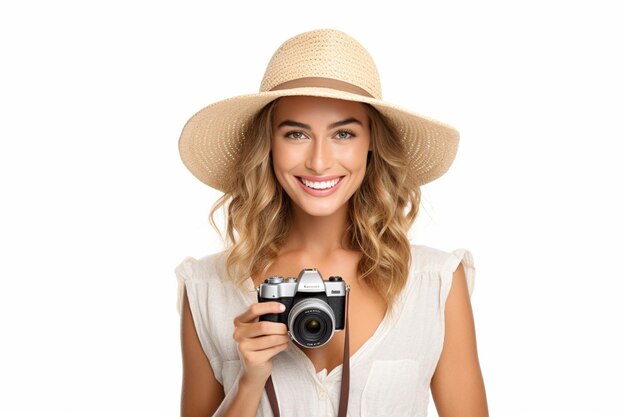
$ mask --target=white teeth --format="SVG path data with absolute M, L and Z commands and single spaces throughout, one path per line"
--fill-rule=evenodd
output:
M 337 179 L 321 182 L 317 182 L 309 181 L 303 178 L 299 178 L 301 182 L 307 186 L 307 187 L 315 189 L 326 189 L 334 187 L 340 180 L 340 178 L 335 178 Z

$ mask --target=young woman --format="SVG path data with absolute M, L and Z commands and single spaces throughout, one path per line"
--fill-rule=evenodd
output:
M 186 124 L 179 142 L 181 156 L 188 169 L 204 183 L 224 192 L 211 214 L 221 207 L 226 208 L 228 249 L 199 259 L 186 257 L 177 268 L 183 365 L 181 416 L 213 416 L 426 416 L 430 388 L 440 417 L 488 416 L 485 390 L 479 364 L 470 298 L 475 276 L 471 253 L 460 248 L 452 253 L 408 242 L 407 233 L 417 215 L 421 185 L 445 174 L 456 154 L 458 134 L 453 128 L 383 101 L 376 67 L 370 55 L 357 41 L 341 31 L 325 29 L 302 33 L 284 42 L 269 62 L 259 93 L 219 101 L 195 114 Z M 259 288 L 269 276 L 297 277 L 304 268 L 316 268 L 324 281 L 338 275 L 348 287 L 345 311 L 330 314 L 337 323 L 344 312 L 346 325 L 314 348 L 302 343 L 292 322 L 258 320 L 262 315 L 283 313 L 283 302 L 259 302 Z

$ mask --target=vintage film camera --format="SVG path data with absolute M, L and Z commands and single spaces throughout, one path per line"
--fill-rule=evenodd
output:
M 292 277 L 284 278 L 280 276 L 273 276 L 265 280 L 261 285 L 256 288 L 259 302 L 275 301 L 284 304 L 286 308 L 283 313 L 261 315 L 259 320 L 285 323 L 291 338 L 303 347 L 314 348 L 322 346 L 330 340 L 335 331 L 343 330 L 345 326 L 346 298 L 350 288 L 339 276 L 331 276 L 326 282 L 316 268 L 302 270 L 297 279 Z

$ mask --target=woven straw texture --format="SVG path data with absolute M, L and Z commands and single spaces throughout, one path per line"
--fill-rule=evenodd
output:
M 458 146 L 459 134 L 453 127 L 382 100 L 382 93 L 379 75 L 372 57 L 362 45 L 345 33 L 334 29 L 320 29 L 300 34 L 284 42 L 275 52 L 268 65 L 261 83 L 259 93 L 237 96 L 214 103 L 204 108 L 191 117 L 184 127 L 179 140 L 179 150 L 183 163 L 199 180 L 213 188 L 223 191 L 229 190 L 237 171 L 235 164 L 243 142 L 246 125 L 261 108 L 273 100 L 283 96 L 301 95 L 325 97 L 369 103 L 374 107 L 396 127 L 407 150 L 407 157 L 411 166 L 410 179 L 416 187 L 425 184 L 443 175 L 453 162 Z M 306 81 L 310 77 L 334 80 L 354 86 L 356 90 L 345 91 L 314 81 Z M 298 86 L 294 88 L 282 88 L 281 84 L 292 82 L 306 86 Z

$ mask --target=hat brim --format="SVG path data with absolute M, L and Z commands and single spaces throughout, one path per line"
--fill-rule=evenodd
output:
M 223 191 L 230 189 L 233 178 L 237 156 L 244 138 L 245 127 L 259 110 L 272 101 L 282 96 L 314 96 L 353 101 L 371 104 L 392 124 L 396 126 L 403 142 L 410 162 L 409 177 L 415 186 L 423 185 L 441 176 L 448 170 L 456 155 L 459 139 L 459 132 L 449 125 L 381 100 L 360 95 L 328 88 L 314 87 L 302 87 L 290 89 L 270 91 L 237 96 L 216 102 L 200 110 L 188 120 L 183 129 L 179 141 L 179 151 L 183 163 L 196 178 L 213 188 Z

